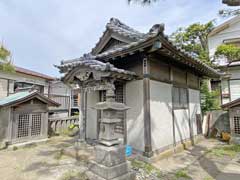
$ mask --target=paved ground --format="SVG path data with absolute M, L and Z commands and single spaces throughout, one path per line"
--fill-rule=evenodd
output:
M 201 142 L 192 148 L 177 154 L 171 157 L 157 162 L 153 164 L 156 167 L 165 173 L 174 174 L 183 172 L 190 177 L 185 179 L 202 180 L 211 180 L 215 179 L 220 180 L 240 180 L 240 155 L 234 158 L 234 160 L 232 156 L 219 156 L 212 153 L 210 151 L 212 148 L 222 146 L 224 145 L 227 146 L 226 144 L 216 140 L 211 139 L 209 140 L 205 140 Z
M 30 146 L 22 148 L 18 148 L 17 150 L 6 150 L 0 151 L 0 170 L 1 180 L 53 180 L 64 179 L 64 175 L 70 172 L 76 171 L 77 172 L 81 172 L 85 170 L 85 166 L 80 162 L 82 161 L 77 161 L 73 158 L 66 156 L 62 155 L 60 150 L 69 146 L 72 146 L 73 140 L 69 138 L 55 137 L 57 138 L 53 138 L 46 143 L 43 143 L 36 146 Z
M 6 150 L 0 151 L 0 173 L 1 177 L 0 180 L 69 180 L 69 177 L 76 174 L 76 172 L 84 172 L 87 170 L 86 163 L 88 157 L 92 158 L 92 147 L 88 148 L 88 151 L 76 150 L 72 148 L 75 140 L 71 138 L 56 137 L 50 139 L 48 142 L 32 146 L 10 150 Z M 168 159 L 161 160 L 153 164 L 164 175 L 160 180 L 170 180 L 185 179 L 181 177 L 176 179 L 177 172 L 181 176 L 187 175 L 190 178 L 184 178 L 191 180 L 211 180 L 215 179 L 220 180 L 240 180 L 240 154 L 234 158 L 229 156 L 217 156 L 209 152 L 213 147 L 225 145 L 220 142 L 215 140 L 205 140 L 192 148 L 181 153 L 176 154 Z M 151 178 L 142 178 L 141 172 L 138 172 L 138 180 L 148 180 Z M 67 153 L 60 149 L 70 149 L 68 156 L 62 155 Z M 79 159 L 72 158 L 71 155 Z M 150 166 L 146 166 L 148 170 Z M 75 180 L 81 179 L 76 178 Z

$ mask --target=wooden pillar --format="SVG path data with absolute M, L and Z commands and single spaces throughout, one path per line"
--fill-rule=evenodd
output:
M 173 70 L 171 65 L 170 68 L 170 80 L 172 83 L 172 93 L 171 91 L 172 99 L 172 120 L 173 136 L 173 145 L 174 151 L 175 153 L 176 142 L 176 138 L 175 123 L 176 119 L 175 119 L 174 104 L 174 91 L 173 80 L 174 82 L 173 75 Z
M 143 60 L 143 77 L 144 75 L 143 84 L 143 99 L 144 117 L 144 144 L 145 142 L 144 151 L 144 156 L 151 157 L 153 154 L 152 150 L 151 133 L 151 123 L 150 104 L 150 88 L 149 65 L 149 61 L 147 57 L 144 57 Z

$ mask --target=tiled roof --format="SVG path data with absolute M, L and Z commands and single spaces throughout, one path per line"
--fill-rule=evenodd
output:
M 110 29 L 114 32 L 116 32 L 126 37 L 128 37 L 133 40 L 137 41 L 144 38 L 145 34 L 138 31 L 130 27 L 123 23 L 119 20 L 115 18 L 111 18 L 109 23 L 108 23 L 106 27 L 108 28 L 106 29 Z
M 193 56 L 189 53 L 182 49 L 177 46 L 169 40 L 168 36 L 164 35 L 163 30 L 164 32 L 164 25 L 162 24 L 157 24 L 152 27 L 149 31 L 148 33 L 144 34 L 137 31 L 124 24 L 118 20 L 113 18 L 109 21 L 111 22 L 107 24 L 107 27 L 112 29 L 114 31 L 125 35 L 131 37 L 136 40 L 124 45 L 120 45 L 114 48 L 101 53 L 94 56 L 90 54 L 87 54 L 87 56 L 91 56 L 93 59 L 98 60 L 106 59 L 111 56 L 113 57 L 125 52 L 127 53 L 132 48 L 134 52 L 141 48 L 146 44 L 147 45 L 152 45 L 155 41 L 159 41 L 170 47 L 176 54 L 177 55 L 181 56 L 181 58 L 184 58 L 187 62 L 186 64 L 192 68 L 195 68 L 202 69 L 203 73 L 207 75 L 208 76 L 219 77 L 220 75 L 217 71 L 204 63 L 200 60 Z M 85 58 L 83 57 L 75 59 L 72 60 L 62 61 L 62 65 L 67 64 L 75 63 Z M 179 60 L 182 64 L 183 62 Z M 102 40 L 100 39 L 99 43 Z
M 53 80 L 56 79 L 52 77 L 38 72 L 23 68 L 22 67 L 14 66 L 16 72 L 21 73 L 28 75 L 42 78 L 48 80 Z
M 93 53 L 101 42 L 102 42 L 109 31 L 112 33 L 117 33 L 117 34 L 122 36 L 129 40 L 129 42 L 135 42 L 141 40 L 145 38 L 146 34 L 140 32 L 130 27 L 123 23 L 119 20 L 115 18 L 111 18 L 109 22 L 106 26 L 106 30 L 103 33 L 103 34 L 92 50 Z
M 94 59 L 94 56 L 85 56 L 78 59 L 72 60 L 74 61 L 70 61 L 67 63 L 62 63 L 61 65 L 57 65 L 55 66 L 61 70 L 61 72 L 67 73 L 73 69 L 74 67 L 79 66 L 83 66 L 88 67 L 95 70 L 99 71 L 108 72 L 115 72 L 121 74 L 131 75 L 135 75 L 135 73 L 133 72 L 128 71 L 114 67 L 113 65 L 109 63 L 105 63 Z

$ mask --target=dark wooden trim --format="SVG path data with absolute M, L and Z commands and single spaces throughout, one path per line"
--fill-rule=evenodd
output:
M 144 156 L 148 157 L 152 157 L 153 155 L 152 147 L 151 130 L 151 122 L 150 105 L 150 78 L 146 76 L 145 77 L 143 80 L 143 99 L 144 117 L 144 144 L 145 142 L 144 151 Z M 145 60 L 147 60 L 147 66 L 145 69 L 143 66 L 143 74 L 148 74 L 150 66 L 149 65 L 149 61 L 146 59 Z M 144 58 L 148 58 L 146 57 L 145 57 Z M 144 59 L 142 60 L 144 61 Z
M 231 103 L 231 98 L 232 100 L 231 95 L 231 91 L 230 84 L 230 80 L 228 78 L 228 89 L 230 97 L 229 95 L 229 100 Z
M 173 147 L 175 152 L 176 143 L 176 139 L 175 126 L 175 119 L 174 108 L 173 101 L 174 103 L 173 94 L 173 90 L 174 86 L 172 85 L 171 89 L 172 103 L 172 121 L 173 135 Z M 170 80 L 173 81 L 173 71 L 171 65 L 170 68 Z
M 9 92 L 9 85 L 10 81 L 11 80 L 7 79 L 7 95 L 8 97 L 10 93 Z
M 128 140 L 127 133 L 127 114 L 125 111 L 124 116 L 124 121 L 123 119 L 124 123 L 123 121 L 124 131 L 124 144 L 127 144 L 127 138 Z M 124 83 L 123 86 L 123 98 L 124 102 L 122 103 L 126 104 L 126 83 Z
M 192 125 L 191 120 L 190 105 L 190 100 L 189 102 L 190 96 L 189 89 L 187 89 L 187 95 L 188 109 L 188 114 L 189 118 L 188 116 L 189 126 L 189 134 L 192 146 L 193 144 L 194 146 L 194 142 L 193 129 L 193 123 Z

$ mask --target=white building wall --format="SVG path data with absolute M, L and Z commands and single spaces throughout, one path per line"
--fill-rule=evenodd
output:
M 210 57 L 211 56 L 213 56 L 216 50 L 219 45 L 223 44 L 224 40 L 232 39 L 236 38 L 240 38 L 240 22 L 236 22 L 238 23 L 233 24 L 228 28 L 208 38 L 209 48 Z
M 0 98 L 3 98 L 7 96 L 8 94 L 8 80 L 4 79 L 0 79 Z
M 189 105 L 190 117 L 191 125 L 193 129 L 193 135 L 197 135 L 197 129 L 196 114 L 201 114 L 200 99 L 200 91 L 198 90 L 189 89 Z
M 126 83 L 126 105 L 132 108 L 128 110 L 126 114 L 127 130 L 127 144 L 131 145 L 134 149 L 142 151 L 144 151 L 144 130 L 143 101 L 143 80 L 139 80 L 135 81 L 131 81 Z
M 230 87 L 230 93 L 231 101 L 233 101 L 239 98 L 240 98 L 240 80 L 231 80 L 229 81 Z
M 172 85 L 165 83 L 160 82 L 151 80 L 150 83 L 150 105 L 151 119 L 152 141 L 152 145 L 153 151 L 167 146 L 173 144 L 173 130 L 172 109 Z
M 98 102 L 99 96 L 99 91 L 92 91 L 87 93 L 87 107 L 86 130 L 86 137 L 90 139 L 97 139 L 97 110 L 93 109 L 93 108 L 96 104 Z
M 174 118 L 175 134 L 175 138 L 176 142 L 181 142 L 179 141 L 185 140 L 190 138 L 189 119 L 189 116 L 188 109 L 177 109 L 179 110 L 174 110 Z

